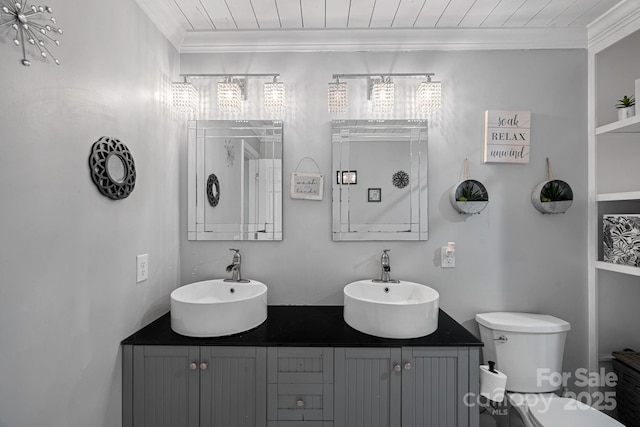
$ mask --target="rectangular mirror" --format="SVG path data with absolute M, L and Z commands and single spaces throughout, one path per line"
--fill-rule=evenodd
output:
M 427 153 L 427 120 L 336 120 L 332 123 L 333 203 L 333 218 L 332 233 L 334 241 L 357 240 L 428 240 Z
M 188 131 L 188 240 L 282 240 L 282 163 L 283 125 L 281 121 L 263 120 L 207 120 L 189 122 Z

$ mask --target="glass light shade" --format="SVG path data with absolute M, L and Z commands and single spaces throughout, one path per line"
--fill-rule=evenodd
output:
M 438 111 L 441 106 L 441 82 L 426 81 L 421 83 L 418 89 L 417 95 L 418 107 L 421 112 L 429 114 Z
M 348 101 L 347 82 L 332 82 L 328 84 L 328 107 L 329 113 L 347 113 L 348 109 Z
M 380 81 L 373 84 L 371 94 L 372 110 L 376 113 L 388 113 L 394 111 L 395 97 L 395 86 L 393 82 L 385 81 Z
M 218 82 L 217 87 L 217 100 L 218 108 L 221 112 L 230 113 L 236 113 L 240 112 L 241 106 L 241 89 L 237 83 L 230 81 L 225 81 L 223 82 Z
M 274 112 L 276 113 L 283 112 L 285 108 L 285 88 L 283 82 L 268 82 L 264 84 L 264 107 L 267 112 Z
M 177 111 L 188 114 L 196 114 L 199 109 L 199 94 L 196 88 L 190 82 L 172 82 L 172 93 L 173 105 Z

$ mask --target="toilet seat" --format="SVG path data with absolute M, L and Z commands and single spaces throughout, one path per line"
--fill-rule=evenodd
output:
M 556 395 L 547 393 L 543 394 L 530 394 L 508 393 L 509 401 L 532 426 L 537 427 L 562 427 L 569 426 L 592 427 L 625 427 L 621 423 L 601 412 L 574 399 L 560 397 Z

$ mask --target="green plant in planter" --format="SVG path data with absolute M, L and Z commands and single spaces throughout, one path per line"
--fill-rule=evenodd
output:
M 616 104 L 616 108 L 620 109 L 625 108 L 631 107 L 635 105 L 635 99 L 633 95 L 629 97 L 625 95 L 622 99 L 618 100 L 618 104 Z
M 462 183 L 458 189 L 457 194 L 456 201 L 462 202 L 473 201 L 488 201 L 487 195 L 485 193 L 482 188 L 477 185 L 474 181 L 469 180 Z
M 550 181 L 542 187 L 540 194 L 540 202 L 551 202 L 560 201 L 573 200 L 573 194 L 571 189 L 568 184 L 563 181 L 555 180 Z

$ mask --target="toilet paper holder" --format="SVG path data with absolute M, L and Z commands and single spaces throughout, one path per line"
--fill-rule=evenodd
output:
M 480 365 L 480 395 L 491 401 L 498 403 L 502 402 L 504 400 L 505 390 L 507 378 L 505 374 L 496 370 L 495 367 L 496 363 L 493 361 L 487 361 L 488 365 Z

